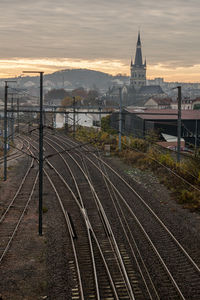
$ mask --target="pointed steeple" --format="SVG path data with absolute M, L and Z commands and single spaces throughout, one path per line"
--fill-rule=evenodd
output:
M 131 67 L 133 65 L 133 61 L 131 57 Z
M 134 64 L 137 66 L 141 66 L 143 65 L 142 58 L 141 43 L 140 36 L 140 32 L 138 32 L 138 37 L 136 49 L 135 62 Z
M 140 30 L 138 33 L 138 35 L 137 46 L 141 46 L 140 34 Z
M 139 91 L 142 86 L 146 86 L 146 57 L 144 63 L 143 62 L 142 57 L 141 42 L 140 35 L 140 31 L 138 31 L 138 37 L 136 45 L 136 51 L 134 65 L 132 59 L 131 60 L 131 64 L 130 69 L 131 73 L 130 82 L 131 86 L 137 91 Z
M 146 56 L 145 59 L 144 65 L 146 68 Z

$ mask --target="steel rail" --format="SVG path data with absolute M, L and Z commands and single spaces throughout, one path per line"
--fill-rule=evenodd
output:
M 165 263 L 160 254 L 157 250 L 155 246 L 148 235 L 140 222 L 136 216 L 133 212 L 131 208 L 128 204 L 125 199 L 118 190 L 113 184 L 110 180 L 110 179 L 106 177 L 102 170 L 99 169 L 99 170 L 103 177 L 107 178 L 106 179 L 110 184 L 127 207 L 130 212 L 133 216 L 136 221 L 151 245 L 157 255 L 159 259 L 163 265 L 173 284 L 177 290 L 182 299 L 185 299 L 178 285 L 174 279 L 171 273 Z M 92 155 L 96 156 L 94 157 L 98 159 L 112 171 L 125 183 L 126 183 L 141 201 L 144 202 L 147 207 L 149 207 L 150 213 L 151 211 L 155 217 L 160 221 L 161 225 L 163 224 L 164 225 L 164 229 L 167 229 L 166 231 L 169 233 L 170 231 L 168 230 L 164 224 L 152 210 L 145 202 L 139 194 L 125 181 L 123 177 L 122 177 L 113 169 L 105 162 L 101 159 L 100 159 L 94 154 Z M 98 168 L 95 163 L 86 156 L 86 159 L 89 161 L 98 169 Z M 188 253 L 184 250 L 187 254 L 186 256 L 188 257 L 189 256 L 192 261 L 193 262 L 192 258 L 190 257 Z M 177 242 L 178 247 L 180 243 L 174 238 Z M 183 247 L 181 245 L 181 251 Z M 170 237 L 172 234 L 171 232 Z M 74 144 L 76 144 L 75 141 Z M 62 142 L 63 144 L 63 139 Z M 197 264 L 193 263 L 196 264 L 194 266 Z
M 97 200 L 99 204 L 99 207 L 101 211 L 103 217 L 108 231 L 112 238 L 113 243 L 120 265 L 129 293 L 131 297 L 131 299 L 135 299 L 133 292 L 128 276 L 124 263 L 122 258 L 116 241 L 112 230 L 109 222 L 106 215 L 104 210 L 94 188 L 87 175 L 82 168 L 73 157 L 70 153 L 67 152 L 67 155 L 69 155 L 73 161 L 77 164 L 78 167 L 81 171 L 87 181 Z M 47 139 L 56 144 L 62 149 L 64 149 L 63 147 L 54 141 L 50 140 L 47 136 L 43 139 Z M 48 144 L 52 147 L 57 151 L 55 147 L 53 147 L 49 142 Z
M 11 243 L 12 242 L 15 235 L 23 218 L 25 213 L 32 198 L 35 188 L 38 178 L 38 172 L 37 174 L 34 181 L 31 191 L 31 192 L 26 203 L 22 212 L 14 229 L 11 236 L 10 237 L 8 242 L 0 258 L 0 263 L 1 265 L 2 261 L 10 247 Z M 1 222 L 2 224 L 2 219 Z
M 115 202 L 112 194 L 105 177 L 103 175 L 103 179 L 111 199 L 116 212 L 117 212 L 118 218 L 129 245 L 133 256 L 144 283 L 148 294 L 151 300 L 153 300 L 153 298 L 151 294 L 145 278 L 144 277 L 142 270 L 138 261 L 129 237 L 128 238 L 127 230 L 126 230 L 121 217 L 120 216 L 120 215 Z M 124 213 L 120 206 L 120 210 L 127 228 L 128 228 L 129 233 L 136 249 L 141 261 L 147 275 L 155 294 L 157 299 L 159 300 L 160 298 L 157 292 L 150 275 L 148 271 L 144 261 L 142 257 L 141 253 L 138 247 L 129 225 L 127 221 Z M 108 175 L 104 165 L 102 164 L 103 168 L 104 166 L 104 171 L 107 177 L 108 177 Z M 112 187 L 112 191 L 116 199 L 115 200 L 117 200 L 116 194 L 115 193 Z M 99 168 L 101 168 L 100 162 L 98 161 Z M 87 164 L 86 167 L 87 169 Z
M 7 156 L 7 161 L 9 161 L 17 158 L 22 156 L 24 154 L 20 154 L 16 153 L 23 149 L 24 145 L 22 143 L 21 149 L 15 151 L 15 152 L 8 155 Z M 0 164 L 3 164 L 4 160 L 4 157 L 0 157 Z
M 119 300 L 115 286 L 106 261 L 100 245 L 90 223 L 85 210 L 82 206 L 74 193 L 63 177 L 49 161 L 50 160 L 46 159 L 47 163 L 51 169 L 55 170 L 54 171 L 65 185 L 69 191 L 70 191 L 78 206 L 83 216 L 88 229 L 90 229 L 93 235 L 93 237 L 96 243 L 103 261 L 114 293 L 116 300 Z M 66 215 L 68 217 L 67 224 L 70 224 L 69 218 L 65 211 L 62 201 L 55 187 L 54 185 L 54 190 L 59 200 L 60 205 L 66 219 Z M 78 272 L 79 282 L 81 283 L 81 280 L 80 271 L 76 252 L 74 243 L 73 241 L 74 248 L 73 246 L 74 254 L 76 257 L 75 262 L 76 260 L 76 266 L 79 271 Z M 48 178 L 51 182 L 53 185 L 53 183 L 48 175 L 46 170 L 44 170 L 45 173 Z M 83 298 L 83 288 L 82 288 L 81 288 L 81 294 Z M 71 232 L 71 226 L 69 228 L 69 232 Z M 36 150 L 38 149 L 32 145 Z M 97 275 L 95 275 L 96 277 L 95 281 L 96 279 L 97 281 Z M 99 295 L 99 291 L 98 294 L 96 295 Z M 97 299 L 100 299 L 100 295 L 99 298 Z M 35 143 L 37 143 L 36 140 Z M 74 179 L 76 182 L 75 178 Z
M 136 221 L 146 237 L 151 245 L 154 251 L 158 257 L 160 261 L 165 269 L 173 284 L 177 290 L 182 299 L 186 300 L 182 293 L 178 285 L 174 279 L 171 273 L 165 263 L 160 254 L 151 240 L 149 236 L 146 232 L 144 228 L 136 216 L 132 211 L 132 210 L 128 204 L 127 203 L 125 199 L 118 190 L 115 186 L 105 174 L 99 169 L 101 173 L 106 179 L 110 184 L 115 191 L 120 197 L 122 200 L 126 205 Z M 95 164 L 91 161 L 96 168 L 98 168 Z M 89 160 L 88 156 L 87 159 Z
M 60 205 L 62 211 L 66 222 L 67 224 L 68 229 L 72 246 L 73 251 L 75 260 L 76 267 L 78 278 L 79 283 L 80 293 L 81 300 L 84 300 L 84 297 L 82 283 L 80 271 L 77 255 L 75 246 L 74 241 L 74 237 L 71 229 L 71 225 L 69 217 L 65 210 L 64 206 L 58 192 L 49 175 L 48 176 L 48 172 L 44 169 L 44 172 L 54 191 L 56 195 Z
M 18 196 L 23 186 L 26 179 L 30 172 L 30 171 L 32 168 L 34 164 L 34 160 L 32 157 L 31 163 L 28 169 L 21 182 L 18 188 L 18 189 L 9 205 L 7 207 L 5 211 L 2 215 L 0 219 L 0 224 L 1 224 L 5 217 L 8 212 L 12 206 L 15 200 Z
M 173 235 L 159 218 L 153 211 L 145 202 L 139 194 L 125 181 L 123 177 L 122 177 L 112 168 L 105 162 L 100 158 L 96 157 L 97 156 L 93 154 L 95 157 L 105 165 L 121 179 L 134 193 L 145 205 L 148 209 L 159 222 L 162 226 L 169 234 L 172 238 L 173 236 L 173 240 L 176 241 L 176 245 L 182 250 L 185 255 L 186 252 L 186 257 L 188 257 L 189 255 L 189 260 L 195 268 L 199 272 L 198 266 L 197 266 L 193 260 L 174 236 Z M 182 299 L 185 299 L 179 287 L 173 277 L 171 273 L 165 264 L 162 258 L 156 248 L 154 244 L 151 242 L 152 247 L 153 245 L 154 251 L 155 253 L 159 254 L 160 257 L 162 262 L 163 262 L 166 270 L 173 284 L 177 290 Z M 113 184 L 108 180 L 108 181 L 113 187 L 118 195 L 123 201 L 126 205 L 129 210 L 134 217 L 138 224 L 141 226 L 141 224 L 137 218 L 132 211 L 131 207 L 128 205 L 126 201 Z M 97 168 L 96 164 L 87 157 L 85 158 L 89 161 Z M 106 178 L 106 176 L 100 169 L 101 174 Z M 146 232 L 147 231 L 143 232 L 146 233 Z M 62 142 L 63 144 L 63 139 Z
M 165 230 L 166 230 L 171 237 L 178 246 L 184 253 L 199 273 L 200 273 L 200 269 L 184 248 L 175 237 L 172 233 L 166 226 L 163 222 L 156 214 L 151 208 L 145 201 L 127 181 L 119 174 L 107 163 L 105 161 L 94 154 L 92 152 L 92 154 L 96 159 L 100 161 L 107 167 L 131 190 L 144 205 L 151 213 Z M 89 160 L 96 168 L 96 166 L 86 155 L 86 159 Z M 105 175 L 105 174 L 103 176 L 107 177 Z M 103 173 L 102 171 L 101 173 Z M 62 141 L 63 143 L 63 140 Z
M 54 171 L 70 192 L 79 208 L 82 214 L 87 221 L 85 221 L 89 224 L 90 224 L 88 218 L 87 220 L 85 212 L 76 196 L 71 188 L 67 183 L 63 177 L 51 163 L 47 159 L 47 163 L 50 167 L 50 168 L 54 170 Z M 111 275 L 106 261 L 100 245 L 92 228 L 91 225 L 89 227 L 93 234 L 93 236 L 95 240 L 99 250 L 105 266 L 110 281 L 115 295 L 116 299 L 119 300 L 114 284 L 113 280 Z

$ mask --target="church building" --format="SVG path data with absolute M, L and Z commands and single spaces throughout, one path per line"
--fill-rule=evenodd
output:
M 137 92 L 142 86 L 146 86 L 146 58 L 144 63 L 143 64 L 142 55 L 141 42 L 140 37 L 140 33 L 138 33 L 138 38 L 136 47 L 136 51 L 134 65 L 132 59 L 131 60 L 131 70 L 130 85 L 132 85 Z
M 143 62 L 142 53 L 142 47 L 140 33 L 139 31 L 136 46 L 135 58 L 134 63 L 131 58 L 130 71 L 130 84 L 128 85 L 124 84 L 122 87 L 122 98 L 123 106 L 131 106 L 129 105 L 138 106 L 143 106 L 146 101 L 151 97 L 166 98 L 167 96 L 159 85 L 146 85 L 146 69 L 147 67 L 146 62 L 146 58 Z M 108 102 L 106 103 L 115 104 L 119 103 L 119 86 L 114 86 L 109 89 L 107 96 Z

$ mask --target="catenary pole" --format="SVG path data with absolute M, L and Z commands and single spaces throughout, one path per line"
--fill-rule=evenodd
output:
M 40 72 L 40 115 L 39 134 L 39 234 L 41 237 L 42 233 L 42 214 L 43 190 L 43 72 Z
M 7 81 L 5 81 L 5 90 L 4 111 L 4 181 L 8 180 L 7 179 L 7 102 L 8 88 Z
M 19 127 L 19 96 L 17 99 L 17 132 L 19 133 L 20 132 Z
M 195 145 L 194 149 L 195 149 L 194 155 L 196 158 L 197 152 L 197 143 L 198 129 L 198 123 L 196 118 L 195 123 Z
M 7 118 L 7 109 L 8 93 L 8 82 L 15 82 L 17 81 L 13 81 L 9 80 L 11 81 L 5 81 L 5 89 L 4 106 L 4 181 L 8 180 L 7 179 L 7 123 L 8 125 Z
M 179 86 L 177 87 L 178 91 L 178 118 L 177 123 L 178 121 L 177 132 L 177 138 L 178 136 L 177 141 L 177 162 L 180 162 L 180 158 L 181 142 L 181 103 L 182 99 L 181 90 L 181 86 Z
M 119 91 L 119 135 L 118 148 L 120 152 L 121 150 L 121 142 L 122 126 L 122 89 L 120 86 Z
M 40 236 L 42 236 L 42 223 L 43 213 L 42 209 L 43 205 L 43 73 L 45 72 L 31 71 L 25 71 L 22 73 L 39 73 L 40 75 L 40 101 L 39 120 L 39 218 L 38 231 Z
M 11 117 L 11 139 L 13 143 L 14 139 L 14 115 L 13 111 L 14 107 L 13 109 L 14 102 L 13 104 L 14 101 L 13 94 L 12 92 L 11 105 L 11 110 L 12 108 Z
M 75 97 L 73 97 L 73 136 L 75 139 Z

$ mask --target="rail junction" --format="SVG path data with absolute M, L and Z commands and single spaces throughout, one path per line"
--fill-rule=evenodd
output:
M 68 258 L 65 266 L 60 267 L 69 269 L 70 279 L 70 287 L 66 295 L 66 299 L 108 299 L 145 300 L 149 299 L 174 300 L 179 299 L 196 300 L 200 299 L 200 260 L 199 253 L 186 248 L 184 241 L 184 233 L 165 224 L 162 212 L 148 198 L 137 190 L 134 182 L 118 171 L 100 151 L 87 144 L 82 144 L 76 140 L 66 135 L 46 129 L 44 133 L 43 145 L 44 157 L 44 176 L 45 182 L 58 201 L 56 209 L 62 211 L 62 218 L 53 220 L 66 229 L 66 236 L 58 243 L 67 243 Z M 35 130 L 29 135 L 18 135 L 21 145 L 19 153 L 15 152 L 9 159 L 17 159 L 26 153 L 30 155 L 27 166 L 27 170 L 14 195 L 1 214 L 0 219 L 0 237 L 1 241 L 0 252 L 0 268 L 6 261 L 12 248 L 12 242 L 17 236 L 17 231 L 26 212 L 36 188 L 38 180 L 38 135 Z

